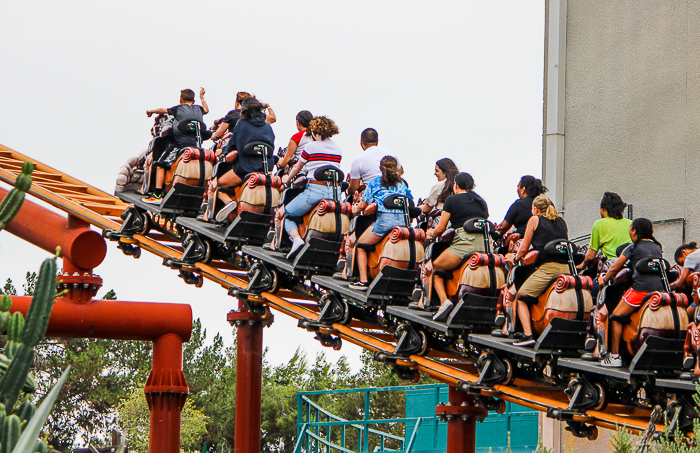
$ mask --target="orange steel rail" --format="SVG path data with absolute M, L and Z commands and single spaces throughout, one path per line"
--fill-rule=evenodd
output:
M 118 198 L 4 146 L 0 144 L 0 181 L 13 185 L 23 161 L 30 161 L 37 165 L 29 193 L 39 199 L 102 230 L 110 229 L 119 230 L 121 225 L 119 216 L 129 206 Z M 549 408 L 567 408 L 568 400 L 562 389 L 526 380 L 516 379 L 508 385 L 496 385 L 493 390 L 483 390 L 481 394 L 509 401 L 544 412 Z M 427 357 L 413 355 L 397 364 L 412 367 L 440 381 L 454 386 L 460 381 L 477 382 L 478 373 L 474 365 L 465 360 L 434 350 Z M 602 411 L 589 410 L 583 415 L 574 417 L 575 420 L 610 429 L 622 426 L 636 432 L 642 431 L 648 427 L 651 410 L 610 404 Z M 333 323 L 331 332 L 341 338 L 363 348 L 373 351 L 393 352 L 395 346 L 387 340 L 387 333 L 368 330 L 365 324 L 354 321 L 348 326 Z M 263 293 L 258 301 L 296 319 L 304 318 L 313 320 L 317 318 L 318 310 L 312 310 L 305 296 L 283 288 L 275 294 Z M 227 289 L 231 287 L 246 288 L 247 277 L 228 263 L 214 261 L 209 264 L 197 263 L 196 267 L 203 276 Z M 134 241 L 139 247 L 160 257 L 181 258 L 181 252 L 167 244 L 173 241 L 156 232 L 148 235 L 134 235 Z M 663 425 L 658 425 L 657 430 L 663 431 Z

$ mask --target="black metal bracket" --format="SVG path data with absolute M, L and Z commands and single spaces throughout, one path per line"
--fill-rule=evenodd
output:
M 422 355 L 427 349 L 427 338 L 424 333 L 422 336 L 411 324 L 404 323 L 399 325 L 394 333 L 394 337 L 396 340 L 396 346 L 393 354 L 400 357 L 407 357 L 413 354 Z
M 180 270 L 179 277 L 181 277 L 187 284 L 194 285 L 199 289 L 203 284 L 203 276 L 195 273 L 191 270 L 193 268 L 187 269 L 189 268 L 181 267 Z
M 251 293 L 239 288 L 231 287 L 228 291 L 228 295 L 237 298 L 243 302 L 248 311 L 252 314 L 258 316 L 264 316 L 267 310 L 267 306 L 259 302 L 259 297 L 255 293 Z M 251 300 L 251 296 L 252 297 L 257 300 Z
M 352 319 L 350 315 L 350 306 L 344 301 L 332 294 L 326 294 L 319 300 L 319 306 L 322 307 L 318 317 L 314 324 L 319 324 L 324 326 L 328 326 L 334 323 L 347 324 Z
M 318 332 L 315 337 L 324 347 L 331 347 L 336 351 L 341 349 L 342 345 L 342 340 L 340 337 L 334 336 L 330 334 Z
M 182 243 L 184 250 L 180 259 L 164 258 L 163 264 L 174 269 L 180 269 L 184 266 L 190 266 L 198 262 L 207 260 L 211 253 L 210 246 L 204 242 L 198 234 L 194 233 L 189 233 L 185 238 Z
M 469 393 L 478 393 L 483 389 L 492 387 L 495 385 L 508 381 L 512 376 L 513 371 L 509 362 L 507 363 L 492 352 L 487 351 L 481 354 L 477 360 L 476 365 L 480 372 L 479 378 L 476 383 L 472 383 L 464 381 L 460 382 L 460 389 Z
M 566 430 L 571 432 L 575 437 L 582 438 L 587 438 L 594 441 L 597 437 L 597 427 L 592 425 L 588 425 L 582 422 L 571 421 L 567 421 L 567 425 Z
M 600 406 L 604 403 L 603 399 L 602 388 L 597 384 L 592 384 L 585 376 L 579 376 L 572 379 L 564 391 L 570 401 L 567 409 L 549 408 L 547 412 L 547 416 L 561 421 L 573 421 L 574 415 L 580 415 L 587 410 Z
M 245 300 L 252 296 L 257 298 L 263 292 L 271 291 L 277 283 L 277 277 L 276 273 L 269 271 L 263 263 L 257 262 L 252 265 L 248 272 L 249 280 L 248 286 L 244 289 L 233 287 L 229 288 L 228 295 Z
M 134 206 L 130 206 L 122 213 L 121 217 L 123 221 L 122 226 L 119 231 L 111 230 L 107 230 L 103 231 L 102 236 L 106 239 L 113 241 L 118 241 L 120 238 L 131 237 L 144 231 L 148 228 L 147 224 L 148 220 L 146 212 Z
M 125 243 L 123 242 L 118 242 L 117 247 L 118 249 L 122 250 L 123 253 L 128 256 L 132 256 L 137 259 L 141 257 L 141 249 L 138 245 Z
M 692 401 L 690 401 L 686 396 L 681 396 L 676 400 L 669 403 L 667 407 L 667 419 L 670 420 L 668 432 L 673 433 L 677 431 L 685 434 L 693 430 L 693 420 L 697 418 L 698 414 Z

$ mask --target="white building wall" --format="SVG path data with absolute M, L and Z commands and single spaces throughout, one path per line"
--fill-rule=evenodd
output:
M 553 36 L 547 36 L 545 43 L 545 61 L 543 165 L 546 185 L 555 184 L 557 176 L 561 181 L 558 208 L 563 206 L 571 237 L 589 233 L 592 224 L 598 217 L 598 208 L 603 192 L 607 190 L 619 193 L 633 208 L 633 216 L 654 219 L 686 218 L 686 240 L 700 240 L 700 197 L 696 196 L 694 180 L 698 177 L 700 166 L 700 0 L 695 0 L 567 0 L 566 5 L 564 130 L 563 147 L 563 175 L 554 174 L 547 165 L 548 145 L 546 141 L 549 110 L 554 108 L 547 98 L 552 78 L 547 47 L 552 45 Z M 657 226 L 657 236 L 664 246 L 667 259 L 682 241 L 682 221 Z M 562 0 L 548 0 L 546 11 L 550 14 L 552 2 Z M 547 25 L 546 34 L 553 28 Z

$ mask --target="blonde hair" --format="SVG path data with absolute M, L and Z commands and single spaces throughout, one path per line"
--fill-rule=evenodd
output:
M 533 201 L 533 205 L 541 212 L 543 212 L 545 217 L 550 220 L 555 220 L 558 216 L 558 212 L 549 198 L 545 195 L 541 194 L 536 197 Z

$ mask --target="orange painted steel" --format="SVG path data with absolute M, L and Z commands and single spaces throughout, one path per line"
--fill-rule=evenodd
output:
M 103 261 L 107 251 L 106 243 L 99 233 L 90 229 L 89 225 L 70 216 L 68 218 L 45 208 L 29 200 L 25 200 L 22 207 L 13 220 L 6 227 L 7 231 L 51 253 L 55 253 L 57 245 L 61 247 L 60 257 L 68 259 L 78 267 L 85 270 L 94 269 Z M 0 199 L 4 199 L 10 191 L 0 187 Z
M 22 162 L 28 160 L 36 163 L 42 175 L 29 190 L 30 194 L 101 229 L 120 229 L 120 223 L 114 219 L 128 206 L 118 199 L 85 183 L 65 175 L 28 157 L 0 145 L 0 181 L 13 184 Z M 566 396 L 562 391 L 537 392 L 530 389 L 542 386 L 535 382 L 516 379 L 515 383 L 495 386 L 495 390 L 483 390 L 484 395 L 494 396 L 544 412 L 549 408 L 564 408 L 569 404 Z M 411 356 L 406 363 L 440 381 L 454 386 L 460 381 L 476 382 L 478 376 L 475 368 L 439 355 L 432 357 Z M 586 423 L 615 430 L 617 425 L 639 432 L 646 428 L 651 410 L 625 408 L 615 411 L 616 405 L 609 405 L 602 411 L 587 411 L 584 417 Z M 394 345 L 364 333 L 356 327 L 336 324 L 332 326 L 342 339 L 372 351 L 393 352 Z M 260 302 L 296 319 L 304 318 L 315 320 L 318 312 L 281 297 L 276 294 L 262 293 Z M 216 262 L 209 265 L 198 263 L 194 266 L 207 279 L 225 288 L 236 287 L 241 288 L 246 287 L 245 279 L 223 272 L 216 268 Z M 134 241 L 140 248 L 161 257 L 179 258 L 181 254 L 175 249 L 146 236 L 134 235 Z M 279 294 L 293 298 L 307 300 L 307 296 L 283 289 Z M 84 198 L 85 193 L 96 197 L 100 200 L 87 202 Z M 230 269 L 226 264 L 221 268 Z

